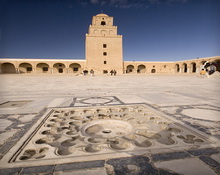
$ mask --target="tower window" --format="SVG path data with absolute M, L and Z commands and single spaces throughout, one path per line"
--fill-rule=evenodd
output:
M 103 52 L 103 55 L 106 56 L 107 56 L 107 52 Z
M 107 64 L 107 61 L 104 61 L 104 64 Z
M 107 22 L 103 21 L 102 20 L 101 25 L 105 26 L 103 25 L 106 25 L 106 23 Z
M 103 44 L 103 48 L 107 48 L 107 44 Z

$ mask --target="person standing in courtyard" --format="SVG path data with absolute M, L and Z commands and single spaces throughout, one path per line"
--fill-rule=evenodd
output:
M 94 70 L 92 68 L 90 71 L 90 75 L 93 76 L 94 76 Z
M 114 71 L 112 69 L 110 72 L 111 77 L 114 73 Z
M 201 77 L 204 78 L 206 74 L 206 70 L 204 69 L 203 68 L 200 72 Z
M 112 71 L 114 72 L 114 76 L 116 76 L 117 72 L 116 70 Z

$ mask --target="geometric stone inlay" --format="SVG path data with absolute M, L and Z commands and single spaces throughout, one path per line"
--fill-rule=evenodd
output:
M 109 106 L 114 105 L 119 105 L 123 103 L 116 97 L 112 96 L 105 96 L 103 97 L 78 97 L 73 99 L 73 103 L 70 104 L 70 106 L 76 106 L 80 107 L 81 106 L 102 106 L 111 105 Z
M 9 126 L 13 123 L 12 121 L 5 119 L 0 119 L 0 131 L 3 131 Z
M 80 100 L 84 103 L 89 104 L 97 104 L 108 103 L 112 101 L 113 100 L 111 100 L 107 98 L 88 98 L 90 99 Z
M 32 101 L 9 101 L 7 102 L 6 102 L 2 104 L 0 104 L 0 108 L 5 108 L 16 107 L 20 107 Z
M 184 114 L 191 117 L 198 119 L 208 120 L 215 121 L 220 121 L 220 111 L 211 110 L 207 109 L 185 109 L 181 112 Z
M 27 139 L 23 145 L 11 159 L 11 162 L 27 162 L 44 160 L 71 158 L 94 156 L 97 158 L 97 156 L 106 154 L 114 156 L 122 153 L 126 153 L 136 151 L 159 149 L 192 147 L 196 145 L 211 143 L 200 135 L 176 123 L 164 116 L 143 105 L 123 105 L 121 106 L 116 106 L 72 108 L 54 108 L 48 115 L 43 122 L 29 139 Z M 73 162 L 76 159 L 72 159 Z

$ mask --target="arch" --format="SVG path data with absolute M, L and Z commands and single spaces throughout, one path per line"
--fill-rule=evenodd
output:
M 151 73 L 156 73 L 156 69 L 151 69 Z
M 98 30 L 96 28 L 93 32 L 94 35 L 98 35 Z
M 175 67 L 175 73 L 179 73 L 180 72 L 180 68 L 179 64 L 176 64 Z
M 162 67 L 161 65 L 160 72 L 161 73 L 169 73 L 170 71 L 170 67 L 167 65 L 163 65 Z
M 202 61 L 201 60 L 200 65 L 204 65 L 206 61 Z
M 106 25 L 106 22 L 105 21 L 101 21 L 101 25 L 104 25 L 102 26 Z
M 48 73 L 49 71 L 49 65 L 46 63 L 38 63 L 36 66 L 36 72 L 39 73 Z
M 206 61 L 202 61 L 198 64 L 200 65 L 200 69 L 203 69 L 204 67 L 204 63 L 205 65 Z
M 31 73 L 33 68 L 31 64 L 29 63 L 23 63 L 19 64 L 19 72 L 22 73 Z
M 187 64 L 185 63 L 183 63 L 182 67 L 183 67 L 182 71 L 183 73 L 187 73 L 188 67 L 187 69 Z
M 126 73 L 132 73 L 134 70 L 134 66 L 132 65 L 128 65 L 126 68 Z
M 4 63 L 2 64 L 1 65 L 1 69 L 2 73 L 6 73 L 4 74 L 11 73 L 16 73 L 16 70 L 14 64 L 10 63 Z
M 112 30 L 110 30 L 109 33 L 109 35 L 114 35 L 114 31 Z
M 141 64 L 141 65 L 138 66 L 137 73 L 145 73 L 146 71 L 146 66 Z
M 216 60 L 215 59 L 214 64 L 216 68 L 216 71 L 220 72 L 220 59 Z
M 197 63 L 193 62 L 191 64 L 191 73 L 195 73 L 196 71 L 196 64 Z
M 107 36 L 107 31 L 105 30 L 101 30 L 101 35 L 105 36 L 106 34 Z
M 55 63 L 53 66 L 53 73 L 64 73 L 66 68 L 64 64 L 62 63 Z
M 70 67 L 69 72 L 70 73 L 81 73 L 81 65 L 77 63 L 72 63 L 71 65 L 70 63 L 69 69 Z

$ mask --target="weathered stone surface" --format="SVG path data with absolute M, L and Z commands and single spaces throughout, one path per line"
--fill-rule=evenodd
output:
M 55 172 L 54 175 L 71 175 L 69 174 L 78 175 L 107 175 L 105 168 L 92 168 L 94 169 L 89 169 L 77 170 L 67 171 Z
M 4 144 L 6 140 L 13 136 L 17 131 L 18 130 L 10 130 L 12 131 L 5 132 L 0 134 L 0 145 Z
M 176 173 L 187 175 L 189 174 L 198 175 L 215 175 L 216 173 L 210 168 L 201 161 L 199 159 L 195 158 L 188 158 L 186 159 L 180 160 L 164 161 L 160 162 L 156 162 L 154 165 L 158 168 L 160 168 L 172 171 Z

